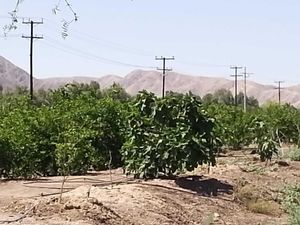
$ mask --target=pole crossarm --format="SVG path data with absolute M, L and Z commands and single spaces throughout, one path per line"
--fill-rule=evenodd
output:
M 22 38 L 29 39 L 30 39 L 30 86 L 30 97 L 32 101 L 33 99 L 33 40 L 36 39 L 43 39 L 43 36 L 40 36 L 34 35 L 34 25 L 36 25 L 43 24 L 43 20 L 41 21 L 35 21 L 28 19 L 28 21 L 23 20 L 22 24 L 30 25 L 31 32 L 30 36 L 22 35 Z
M 161 60 L 163 63 L 162 68 L 157 68 L 157 70 L 162 71 L 163 71 L 162 76 L 162 98 L 164 98 L 165 94 L 165 77 L 166 71 L 172 71 L 172 69 L 170 68 L 166 68 L 166 61 L 169 60 L 175 60 L 175 59 L 174 55 L 173 57 L 162 57 L 164 56 L 158 57 L 156 55 L 155 60 Z
M 237 100 L 237 96 L 238 82 L 237 83 L 238 77 L 239 77 L 243 76 L 238 74 L 238 70 L 244 68 L 240 66 L 231 66 L 230 69 L 233 69 L 235 73 L 234 75 L 230 75 L 235 78 L 235 82 L 234 84 L 235 90 L 234 88 L 235 92 L 235 94 L 234 101 L 236 107 L 238 105 Z

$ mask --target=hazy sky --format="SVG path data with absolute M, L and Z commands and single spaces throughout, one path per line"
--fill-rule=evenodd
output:
M 163 0 L 69 0 L 79 17 L 79 21 L 69 26 L 69 36 L 65 40 L 61 38 L 61 22 L 63 18 L 67 20 L 72 19 L 72 13 L 64 7 L 63 0 L 61 2 L 61 12 L 57 15 L 53 15 L 52 10 L 59 0 L 25 0 L 20 7 L 19 16 L 24 17 L 30 17 L 37 20 L 44 17 L 44 24 L 35 26 L 35 33 L 44 35 L 44 40 L 35 41 L 35 76 L 41 78 L 55 76 L 99 76 L 107 74 L 124 75 L 140 66 L 146 69 L 159 66 L 161 62 L 154 60 L 155 56 L 175 56 L 175 60 L 167 63 L 175 71 L 193 75 L 214 76 L 229 78 L 231 72 L 229 65 L 236 65 L 247 66 L 249 71 L 254 73 L 250 80 L 272 84 L 276 80 L 282 80 L 286 81 L 285 85 L 300 84 L 300 0 Z M 19 66 L 28 71 L 29 63 L 29 40 L 20 38 L 22 34 L 29 35 L 29 26 L 19 23 L 19 28 L 9 34 L 7 38 L 0 38 L 0 54 Z M 0 28 L 11 21 L 7 18 L 9 12 L 14 8 L 15 0 L 0 0 Z

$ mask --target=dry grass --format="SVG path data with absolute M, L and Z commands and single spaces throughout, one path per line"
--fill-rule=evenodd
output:
M 268 215 L 279 216 L 282 212 L 279 204 L 273 201 L 268 201 L 261 199 L 259 199 L 255 201 L 250 201 L 247 203 L 247 207 L 251 212 L 263 214 Z

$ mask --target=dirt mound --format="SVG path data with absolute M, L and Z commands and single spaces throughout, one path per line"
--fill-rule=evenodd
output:
M 113 171 L 114 183 L 111 187 L 109 173 L 105 171 L 88 176 L 70 177 L 65 185 L 67 193 L 63 194 L 62 204 L 58 203 L 58 193 L 61 182 L 61 177 L 53 177 L 32 182 L 10 181 L 0 184 L 0 221 L 10 221 L 23 218 L 15 222 L 9 224 L 14 225 L 20 224 L 25 225 L 56 225 L 60 224 L 69 225 L 119 224 L 150 225 L 164 225 L 226 224 L 236 225 L 251 224 L 287 224 L 288 219 L 281 202 L 282 197 L 281 190 L 286 185 L 300 182 L 300 162 L 288 162 L 289 166 L 282 167 L 276 160 L 268 166 L 254 159 L 253 155 L 243 152 L 234 152 L 234 155 L 227 155 L 218 159 L 218 166 L 210 169 L 208 175 L 206 166 L 201 166 L 194 171 L 185 174 L 175 179 L 157 179 L 144 181 L 125 179 L 121 169 Z
M 26 201 L 22 200 L 13 202 L 13 203 L 6 207 L 4 211 L 11 212 L 11 211 L 16 212 L 27 217 L 33 217 L 39 220 L 45 220 L 54 219 L 69 221 L 83 221 L 92 222 L 92 224 L 108 224 L 106 225 L 115 224 L 124 224 L 124 220 L 119 215 L 109 208 L 105 206 L 95 198 L 85 198 L 65 196 L 59 204 L 59 198 L 57 197 L 37 199 Z M 130 222 L 125 224 L 131 224 Z

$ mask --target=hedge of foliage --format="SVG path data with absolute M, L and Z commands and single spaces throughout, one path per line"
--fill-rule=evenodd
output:
M 163 99 L 146 92 L 142 92 L 135 97 L 131 97 L 118 85 L 114 85 L 110 88 L 100 91 L 98 83 L 94 82 L 89 85 L 79 84 L 71 84 L 54 91 L 39 91 L 31 102 L 24 89 L 18 89 L 15 93 L 0 95 L 0 177 L 8 177 L 12 178 L 57 175 L 84 174 L 91 167 L 98 170 L 108 168 L 109 162 L 113 168 L 123 166 L 126 173 L 133 173 L 138 177 L 156 177 L 160 175 L 170 176 L 186 170 L 191 170 L 201 164 L 208 163 L 214 165 L 217 152 L 222 148 L 239 149 L 254 143 L 257 147 L 262 161 L 271 159 L 278 151 L 278 146 L 284 143 L 300 146 L 300 114 L 299 110 L 289 105 L 270 104 L 262 107 L 253 106 L 249 112 L 244 113 L 241 108 L 214 101 L 207 102 L 199 97 L 190 93 L 185 95 L 176 93 L 170 93 Z

